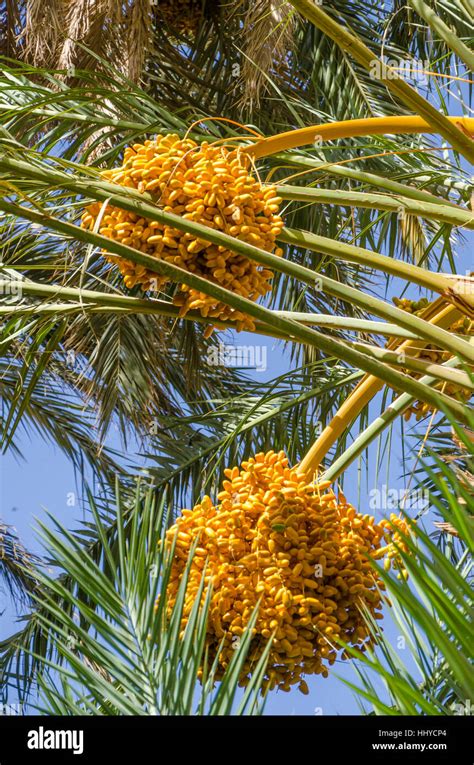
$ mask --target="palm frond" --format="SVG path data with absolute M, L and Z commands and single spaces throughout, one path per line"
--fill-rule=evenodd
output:
M 462 478 L 451 465 L 438 466 L 438 471 L 424 461 L 423 469 L 431 485 L 436 488 L 436 493 L 430 492 L 430 502 L 424 513 L 424 518 L 434 508 L 455 536 L 459 552 L 453 557 L 448 546 L 441 550 L 424 530 L 418 525 L 412 539 L 404 538 L 408 551 L 399 550 L 410 579 L 383 574 L 399 637 L 397 645 L 377 630 L 377 650 L 370 653 L 357 668 L 359 684 L 347 683 L 378 714 L 401 714 L 456 715 L 469 714 L 474 684 L 469 641 L 474 614 L 472 600 L 472 552 L 474 547 L 473 494 Z M 389 700 L 382 699 L 378 683 L 381 679 Z M 470 441 L 469 456 L 474 454 Z M 452 426 L 459 433 L 458 425 Z M 417 671 L 412 670 L 412 661 Z
M 239 692 L 238 677 L 249 648 L 252 627 L 250 623 L 222 679 L 216 683 L 216 665 L 206 666 L 205 635 L 209 593 L 202 582 L 200 594 L 183 633 L 181 623 L 186 587 L 186 577 L 171 614 L 167 607 L 166 584 L 170 575 L 171 559 L 162 542 L 166 521 L 163 502 L 156 501 L 150 492 L 144 496 L 137 490 L 129 536 L 125 538 L 122 532 L 125 509 L 118 494 L 114 542 L 107 542 L 108 530 L 104 520 L 91 497 L 91 509 L 97 531 L 103 542 L 100 560 L 91 558 L 76 537 L 54 520 L 55 529 L 41 525 L 40 532 L 55 575 L 37 571 L 39 583 L 34 620 L 49 644 L 48 656 L 37 654 L 38 642 L 32 639 L 25 654 L 33 660 L 32 666 L 25 660 L 39 687 L 39 700 L 33 706 L 44 714 L 94 714 L 98 715 L 165 714 L 255 714 L 263 709 L 259 693 L 265 669 L 266 656 L 256 664 L 253 680 L 244 693 Z M 8 684 L 26 679 L 15 676 L 3 665 L 3 679 Z M 196 690 L 201 667 L 204 671 L 202 687 Z
M 40 562 L 39 558 L 24 547 L 14 528 L 3 523 L 0 518 L 0 579 L 7 590 L 11 598 L 15 598 L 17 604 L 22 607 L 29 603 L 38 584 L 35 570 Z

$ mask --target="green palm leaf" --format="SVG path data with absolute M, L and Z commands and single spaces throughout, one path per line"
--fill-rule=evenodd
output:
M 249 647 L 251 624 L 222 679 L 216 684 L 215 667 L 209 666 L 200 690 L 196 689 L 199 668 L 205 663 L 205 647 L 206 615 L 210 600 L 202 585 L 203 606 L 197 599 L 184 633 L 180 637 L 182 609 L 186 586 L 185 577 L 173 612 L 167 613 L 166 586 L 170 573 L 170 556 L 159 547 L 166 524 L 163 505 L 149 493 L 143 498 L 137 492 L 132 523 L 127 538 L 121 532 L 125 516 L 120 497 L 117 495 L 116 532 L 113 543 L 107 542 L 108 530 L 91 496 L 91 508 L 102 543 L 101 559 L 97 561 L 90 557 L 76 538 L 57 522 L 55 531 L 41 524 L 40 533 L 48 551 L 50 565 L 59 572 L 56 576 L 37 571 L 38 583 L 36 622 L 50 641 L 49 658 L 38 655 L 34 641 L 28 649 L 37 664 L 40 693 L 38 707 L 43 714 L 201 714 L 212 715 L 257 713 L 263 709 L 258 695 L 265 668 L 265 655 L 256 666 L 253 686 L 243 695 L 238 688 L 239 675 Z
M 401 714 L 456 715 L 469 714 L 474 685 L 474 675 L 470 637 L 474 615 L 472 596 L 472 552 L 474 547 L 473 498 L 453 469 L 435 458 L 433 468 L 424 463 L 423 469 L 436 493 L 430 490 L 430 506 L 438 511 L 456 537 L 459 553 L 453 558 L 448 547 L 444 549 L 436 545 L 427 533 L 417 527 L 416 539 L 405 538 L 409 551 L 400 553 L 409 575 L 408 580 L 387 574 L 383 576 L 392 605 L 392 612 L 399 638 L 398 647 L 377 631 L 377 651 L 366 656 L 358 668 L 359 684 L 347 683 L 378 714 Z M 382 678 L 389 702 L 381 700 L 375 677 Z M 463 439 L 462 430 L 455 424 L 454 431 Z M 405 657 L 415 664 L 415 673 Z M 471 442 L 469 456 L 474 455 Z

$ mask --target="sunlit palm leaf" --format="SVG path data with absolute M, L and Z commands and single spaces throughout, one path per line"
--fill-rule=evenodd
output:
M 166 586 L 170 573 L 170 556 L 159 546 L 165 526 L 163 503 L 156 502 L 149 493 L 143 500 L 137 495 L 131 528 L 126 539 L 122 532 L 124 507 L 117 496 L 116 525 L 117 532 L 112 543 L 107 542 L 108 531 L 91 497 L 91 505 L 97 530 L 103 542 L 100 561 L 91 558 L 77 539 L 56 522 L 56 531 L 41 524 L 41 536 L 48 550 L 49 562 L 59 574 L 51 575 L 38 571 L 39 586 L 35 619 L 49 643 L 49 659 L 38 655 L 35 642 L 29 644 L 40 690 L 39 707 L 43 713 L 116 715 L 121 714 L 256 714 L 262 707 L 259 690 L 265 668 L 265 655 L 256 666 L 252 685 L 242 694 L 238 688 L 238 677 L 249 647 L 251 624 L 244 635 L 222 680 L 215 686 L 215 666 L 209 667 L 202 689 L 196 689 L 198 672 L 205 662 L 204 640 L 209 599 L 202 583 L 203 607 L 198 596 L 184 633 L 180 638 L 182 612 L 186 587 L 185 577 L 171 615 L 167 610 Z M 13 676 L 7 675 L 7 682 L 13 682 Z
M 470 700 L 474 691 L 474 675 L 470 661 L 471 652 L 470 639 L 474 614 L 472 598 L 472 552 L 474 548 L 474 505 L 472 491 L 465 486 L 453 469 L 437 460 L 437 472 L 425 464 L 425 469 L 436 494 L 430 492 L 431 504 L 456 534 L 457 555 L 452 556 L 449 546 L 441 549 L 419 527 L 416 531 L 416 542 L 407 537 L 408 553 L 400 553 L 409 573 L 409 581 L 389 575 L 384 575 L 399 637 L 396 647 L 381 632 L 377 639 L 378 651 L 367 656 L 358 670 L 359 685 L 349 684 L 378 714 L 470 714 Z M 381 700 L 375 677 L 382 679 L 389 698 L 388 703 Z M 416 674 L 406 660 L 408 656 L 416 667 Z M 457 433 L 462 437 L 459 427 L 454 426 Z M 474 455 L 471 441 L 470 456 Z

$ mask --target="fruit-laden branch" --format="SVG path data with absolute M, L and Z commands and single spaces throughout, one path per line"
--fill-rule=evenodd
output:
M 288 136 L 292 133 L 298 133 L 303 136 L 306 130 L 310 137 L 306 140 L 281 149 L 292 148 L 308 143 L 312 143 L 320 134 L 322 127 L 324 140 L 333 140 L 339 138 L 379 134 L 430 133 L 437 132 L 426 119 L 416 116 L 399 116 L 335 122 L 328 125 L 318 126 L 292 131 L 260 140 L 246 150 L 257 156 L 264 156 L 275 153 L 276 149 L 267 152 L 267 148 L 284 136 Z M 28 104 L 29 114 L 54 120 L 60 119 L 75 122 L 91 123 L 95 125 L 112 126 L 118 130 L 134 130 L 137 134 L 150 133 L 154 126 L 143 122 L 136 122 L 123 120 L 112 117 L 82 114 L 77 112 L 42 108 L 33 108 Z M 460 116 L 443 117 L 441 114 L 442 119 L 460 127 L 459 134 L 463 129 L 468 133 L 474 133 L 474 119 Z M 23 113 L 26 109 L 15 104 L 0 104 L 0 110 L 13 114 L 17 112 Z M 389 71 L 391 80 L 396 76 L 396 72 L 389 67 L 385 67 Z M 373 56 L 371 61 L 378 61 Z M 360 128 L 357 123 L 363 123 Z M 350 128 L 351 122 L 354 127 Z
M 319 468 L 321 462 L 331 447 L 382 387 L 378 379 L 374 376 L 367 376 L 359 383 L 351 394 L 342 405 L 334 417 L 318 438 L 301 462 L 298 469 L 302 472 L 316 472 Z M 431 323 L 441 326 L 448 327 L 462 315 L 453 305 L 446 306 L 440 298 L 432 304 L 427 307 L 423 313 L 425 319 Z M 400 343 L 394 340 L 389 345 L 389 350 L 396 348 L 399 354 L 409 355 L 418 352 L 423 347 L 418 341 L 408 340 Z
M 371 267 L 418 284 L 443 295 L 454 284 L 441 274 L 433 273 L 423 268 L 372 252 L 367 249 L 308 233 L 285 229 L 277 237 L 278 241 L 310 249 Z M 245 243 L 234 244 L 237 240 L 215 229 L 197 228 L 200 224 L 175 215 L 171 218 L 166 218 L 171 213 L 165 213 L 157 207 L 146 207 L 146 202 L 153 202 L 152 196 L 108 182 L 81 179 L 77 180 L 65 173 L 47 168 L 46 172 L 49 183 L 57 181 L 62 187 L 102 200 L 113 202 L 123 209 L 131 209 L 117 199 L 117 194 L 143 203 L 143 207 L 134 206 L 133 211 L 160 221 L 159 209 L 163 221 L 181 230 L 191 232 L 218 244 L 224 244 L 224 236 L 226 246 L 244 253 L 242 246 L 251 247 Z M 46 181 L 43 169 L 27 163 L 2 156 L 0 160 L 0 168 L 10 172 L 18 177 L 21 172 L 23 177 Z M 289 189 L 290 199 L 300 199 L 308 201 L 318 201 L 318 190 L 310 189 L 305 190 L 292 187 L 280 187 Z M 474 219 L 470 213 L 453 208 L 450 223 L 457 225 L 466 225 L 472 221 L 474 226 Z M 394 202 L 395 209 L 405 208 L 402 200 Z M 451 207 L 445 211 L 446 218 L 451 215 Z M 377 195 L 361 195 L 361 200 Z M 213 238 L 212 234 L 219 237 L 219 241 Z M 433 216 L 437 209 L 433 205 Z M 341 191 L 341 200 L 345 197 Z M 99 196 L 94 191 L 99 190 Z
M 35 283 L 29 280 L 0 280 L 0 289 L 5 294 L 19 295 L 19 294 L 50 298 L 58 298 L 74 301 L 69 303 L 41 303 L 27 304 L 21 303 L 13 305 L 0 306 L 0 314 L 23 315 L 45 313 L 54 313 L 60 310 L 71 313 L 85 311 L 110 313 L 114 312 L 155 314 L 179 319 L 179 308 L 170 302 L 152 298 L 143 299 L 124 295 L 85 289 Z M 292 319 L 302 324 L 321 326 L 349 331 L 368 333 L 390 337 L 417 339 L 417 334 L 392 323 L 328 314 L 273 310 L 274 315 Z M 190 311 L 181 319 L 208 323 L 208 319 L 196 311 Z M 235 329 L 235 322 L 215 319 L 214 324 L 225 329 Z M 256 334 L 264 334 L 263 325 L 256 321 Z
M 41 313 L 55 314 L 80 313 L 89 311 L 95 313 L 118 313 L 129 314 L 142 313 L 180 319 L 178 307 L 169 302 L 156 299 L 142 299 L 78 288 L 70 288 L 58 286 L 37 284 L 27 281 L 0 280 L 0 294 L 26 295 L 50 298 L 60 297 L 73 300 L 74 303 L 51 303 L 0 307 L 0 314 L 17 315 L 37 315 Z M 456 370 L 446 370 L 443 366 L 409 357 L 402 361 L 398 352 L 351 340 L 352 347 L 389 364 L 403 367 L 414 372 L 429 372 L 434 378 L 474 390 L 474 386 L 467 374 Z M 274 315 L 293 320 L 304 325 L 326 326 L 348 330 L 384 332 L 391 336 L 397 336 L 397 327 L 388 330 L 381 322 L 366 321 L 349 317 L 337 317 L 322 315 L 275 311 Z M 290 340 L 287 334 L 277 333 L 270 326 L 257 322 L 254 330 L 247 330 L 254 333 L 286 340 Z M 182 319 L 208 324 L 208 320 L 196 311 L 187 313 Z M 216 320 L 215 324 L 222 330 L 235 328 L 232 321 Z M 0 340 L 0 348 L 4 344 Z
M 313 287 L 317 284 L 319 289 L 345 301 L 352 303 L 385 319 L 394 321 L 401 327 L 414 332 L 421 337 L 447 350 L 451 350 L 470 361 L 474 355 L 470 346 L 464 341 L 439 328 L 401 310 L 381 300 L 283 258 L 278 257 L 253 245 L 235 238 L 225 233 L 163 210 L 148 200 L 149 196 L 111 183 L 99 181 L 79 181 L 67 174 L 45 167 L 37 166 L 3 157 L 0 160 L 0 169 L 6 169 L 17 178 L 25 177 L 39 181 L 48 189 L 54 186 L 67 189 L 86 197 L 92 198 L 134 213 L 141 217 L 159 221 L 180 230 L 193 234 L 199 239 L 223 246 L 275 271 L 279 271 Z M 109 252 L 111 239 L 107 239 L 109 245 L 103 249 Z M 446 278 L 439 275 L 439 279 Z
M 441 364 L 433 363 L 433 362 L 402 354 L 398 351 L 382 348 L 357 341 L 344 341 L 350 342 L 351 346 L 379 360 L 408 370 L 435 378 L 472 391 L 474 392 L 474 383 L 471 376 L 466 372 L 446 368 Z
M 381 59 L 377 57 L 353 31 L 350 27 L 343 27 L 321 8 L 309 0 L 289 0 L 291 4 L 296 9 L 337 45 L 381 82 L 398 98 L 417 115 L 421 116 L 431 128 L 445 138 L 451 145 L 456 150 L 474 164 L 474 143 L 467 132 L 465 133 L 457 127 L 455 123 L 443 115 L 441 111 L 422 96 Z
M 170 263 L 145 254 L 128 246 L 95 233 L 58 219 L 43 212 L 8 202 L 2 199 L 0 203 L 0 209 L 18 218 L 24 218 L 52 230 L 58 231 L 77 240 L 88 243 L 116 254 L 168 278 L 172 281 L 188 285 L 274 328 L 287 334 L 290 339 L 316 347 L 324 352 L 379 378 L 388 385 L 399 390 L 406 390 L 419 399 L 437 408 L 443 405 L 462 421 L 467 424 L 467 415 L 463 406 L 449 397 L 434 391 L 406 375 L 400 374 L 393 369 L 347 346 L 343 343 L 289 319 L 275 316 L 273 312 L 208 280 Z
M 261 139 L 244 149 L 256 159 L 274 155 L 284 151 L 306 145 L 344 138 L 349 138 L 378 135 L 389 135 L 431 133 L 437 132 L 426 120 L 418 116 L 399 116 L 395 117 L 387 117 L 367 118 L 320 124 L 293 130 Z M 462 136 L 461 128 L 468 133 L 474 133 L 474 118 L 452 116 L 443 118 Z M 456 128 L 457 124 L 461 129 Z
M 369 426 L 357 436 L 353 442 L 344 451 L 344 453 L 334 460 L 328 469 L 323 472 L 322 479 L 333 481 L 338 477 L 344 473 L 349 466 L 359 455 L 363 453 L 370 443 L 376 438 L 392 423 L 412 406 L 415 400 L 407 393 L 403 393 L 390 403 L 389 407 L 379 416 L 371 422 Z M 445 369 L 450 369 L 460 365 L 459 359 L 455 358 L 449 360 L 442 365 Z M 435 379 L 428 375 L 422 377 L 420 382 L 431 385 Z

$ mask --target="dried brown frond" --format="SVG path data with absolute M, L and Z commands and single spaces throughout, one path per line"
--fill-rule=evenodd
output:
M 27 0 L 24 17 L 25 21 L 20 36 L 23 42 L 23 59 L 34 65 L 66 70 L 69 80 L 74 77 L 74 69 L 97 70 L 101 65 L 96 57 L 110 61 L 114 67 L 136 81 L 140 79 L 149 45 L 151 22 L 152 0 L 128 0 L 123 3 L 116 0 L 49 0 L 48 4 L 41 0 Z M 8 17 L 4 14 L 0 20 L 7 29 L 14 29 L 14 18 L 20 17 L 18 12 Z
M 108 47 L 108 38 L 110 34 L 110 24 L 107 24 L 110 0 L 70 0 L 67 10 L 65 32 L 57 66 L 62 69 L 81 68 L 86 68 L 90 61 L 84 51 L 79 47 L 78 43 L 83 44 L 101 56 L 106 54 Z
M 17 58 L 21 45 L 20 37 L 21 25 L 21 12 L 25 13 L 23 0 L 6 0 L 4 4 L 0 7 L 0 55 L 12 58 Z
M 458 537 L 459 535 L 457 529 L 450 524 L 446 522 L 435 522 L 432 524 L 442 532 L 454 536 Z
M 147 52 L 150 46 L 152 5 L 151 0 L 134 0 L 130 15 L 130 22 L 128 25 L 128 50 L 127 73 L 130 79 L 137 82 L 141 77 Z
M 26 7 L 25 25 L 22 34 L 24 41 L 23 57 L 30 63 L 36 66 L 53 66 L 57 57 L 58 48 L 64 27 L 65 3 L 61 0 L 49 0 L 48 4 L 40 0 L 28 0 Z
M 274 69 L 285 69 L 287 65 L 286 57 L 292 46 L 293 34 L 293 25 L 292 6 L 283 0 L 257 0 L 253 3 L 249 3 L 247 9 L 243 14 L 243 19 L 246 43 L 243 51 L 244 57 L 241 73 L 241 85 L 243 93 L 241 100 L 241 106 L 258 107 L 262 95 L 268 88 L 266 76 Z
M 452 433 L 452 437 L 453 441 L 459 449 L 463 452 L 467 452 L 465 445 L 459 438 L 453 428 Z M 474 444 L 474 431 L 466 427 L 462 427 L 462 431 L 468 440 Z

